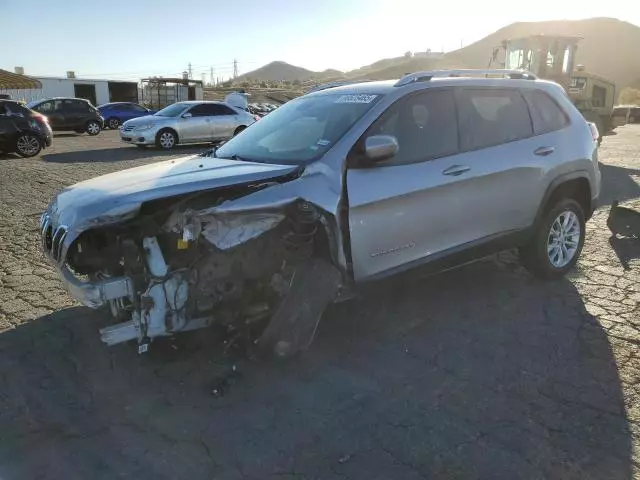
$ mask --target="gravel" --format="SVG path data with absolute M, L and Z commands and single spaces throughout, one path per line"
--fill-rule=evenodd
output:
M 585 248 L 577 269 L 565 280 L 542 284 L 523 271 L 510 251 L 420 282 L 381 285 L 358 300 L 334 306 L 325 314 L 316 342 L 303 357 L 284 363 L 253 362 L 221 354 L 221 341 L 211 330 L 152 345 L 150 353 L 139 357 L 131 344 L 108 348 L 100 344 L 97 329 L 108 322 L 105 314 L 80 307 L 71 300 L 40 252 L 37 229 L 39 215 L 57 189 L 98 175 L 202 150 L 203 146 L 164 152 L 123 146 L 111 130 L 92 138 L 85 135 L 57 135 L 53 146 L 34 159 L 0 156 L 0 479 L 214 478 L 219 479 L 333 479 L 520 478 L 631 479 L 640 476 L 640 241 L 611 241 L 606 225 L 609 203 L 615 199 L 640 209 L 640 126 L 630 125 L 605 138 L 600 152 L 604 184 L 603 205 L 588 224 Z

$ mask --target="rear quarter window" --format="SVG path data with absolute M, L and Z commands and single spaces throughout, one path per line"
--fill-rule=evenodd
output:
M 565 127 L 570 123 L 567 115 L 551 96 L 545 92 L 538 90 L 524 90 L 523 94 L 529 106 L 535 134 L 538 135 L 559 130 Z

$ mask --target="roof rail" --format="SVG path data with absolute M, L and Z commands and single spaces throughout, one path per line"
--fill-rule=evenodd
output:
M 347 85 L 367 82 L 371 82 L 373 80 L 343 80 L 341 81 L 336 81 L 318 85 L 312 88 L 306 92 L 307 94 L 332 88 Z
M 451 70 L 445 70 L 423 71 L 408 74 L 404 76 L 393 85 L 397 87 L 406 85 L 412 83 L 424 81 L 429 81 L 436 76 L 441 78 L 452 77 L 491 76 L 501 76 L 514 79 L 520 79 L 537 80 L 536 75 L 528 71 L 522 70 L 494 69 L 455 69 Z

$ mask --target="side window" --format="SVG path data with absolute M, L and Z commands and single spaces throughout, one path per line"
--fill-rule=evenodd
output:
M 458 130 L 456 118 L 454 95 L 451 90 L 438 90 L 434 89 L 409 96 L 389 108 L 370 128 L 366 135 L 394 135 L 399 143 L 399 150 L 395 157 L 384 165 L 392 164 L 396 165 L 414 163 L 454 154 L 458 151 Z
M 516 90 L 491 88 L 478 89 L 470 88 L 463 88 L 457 91 L 458 115 L 460 132 L 461 148 L 466 151 L 480 149 L 505 143 L 533 136 L 532 124 L 527 105 L 520 92 Z
M 232 115 L 236 115 L 236 112 L 230 108 L 225 105 L 217 104 L 212 104 L 211 107 L 212 107 L 213 115 L 220 116 Z
M 69 102 L 69 106 L 66 108 L 70 108 L 72 111 L 83 112 L 89 111 L 89 107 L 88 103 L 83 101 L 77 100 L 70 100 Z
M 523 92 L 529 106 L 533 123 L 534 130 L 537 135 L 561 129 L 570 123 L 567 116 L 554 100 L 546 93 L 539 90 L 529 90 Z
M 133 105 L 128 105 L 131 111 L 138 112 L 138 113 L 142 112 L 146 112 L 147 110 L 143 107 L 139 105 L 131 104 Z
M 211 106 L 210 104 L 198 104 L 190 109 L 187 113 L 191 113 L 193 117 L 200 117 L 209 116 L 213 115 L 212 111 Z
M 53 102 L 44 102 L 34 107 L 34 109 L 39 112 L 42 113 L 49 113 L 53 111 Z

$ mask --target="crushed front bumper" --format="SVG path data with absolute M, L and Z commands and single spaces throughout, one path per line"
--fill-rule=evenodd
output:
M 106 305 L 108 301 L 124 297 L 133 298 L 134 290 L 131 279 L 124 277 L 111 278 L 95 281 L 84 281 L 76 277 L 66 264 L 66 253 L 68 245 L 64 243 L 70 228 L 65 225 L 54 226 L 49 215 L 45 212 L 40 219 L 41 239 L 43 251 L 48 260 L 54 265 L 63 284 L 72 297 L 84 305 L 94 309 Z
M 154 128 L 145 130 L 141 130 L 129 129 L 132 127 L 126 127 L 119 130 L 120 137 L 122 142 L 138 145 L 155 145 L 155 139 L 158 129 Z
M 96 309 L 105 305 L 109 300 L 113 300 L 121 298 L 133 298 L 134 290 L 132 280 L 126 277 L 111 278 L 95 282 L 87 282 L 80 280 L 64 265 L 57 267 L 59 276 L 70 295 L 85 306 Z

